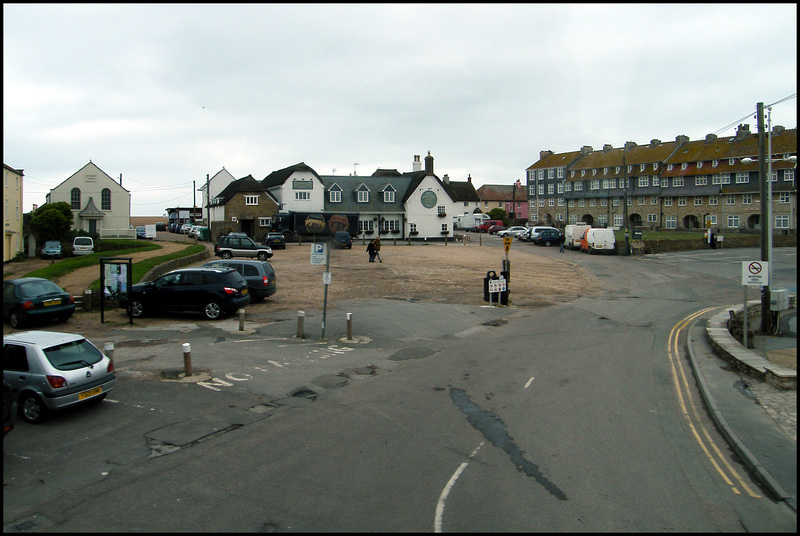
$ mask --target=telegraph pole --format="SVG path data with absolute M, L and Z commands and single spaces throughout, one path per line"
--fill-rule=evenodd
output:
M 625 248 L 624 255 L 629 255 L 629 239 L 628 216 L 628 184 L 626 160 L 623 153 L 622 161 L 623 167 L 623 184 L 624 188 L 623 207 L 623 211 L 625 235 Z
M 772 179 L 767 176 L 767 159 L 772 157 L 766 153 L 764 122 L 764 103 L 760 101 L 757 105 L 758 145 L 759 164 L 761 227 L 761 260 L 769 263 L 769 230 L 771 223 L 769 219 L 769 208 L 768 181 Z M 769 279 L 766 285 L 762 287 L 761 304 L 761 332 L 765 334 L 770 332 L 770 283 Z

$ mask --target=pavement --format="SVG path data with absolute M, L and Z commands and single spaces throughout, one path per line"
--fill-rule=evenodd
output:
M 783 315 L 779 332 L 774 336 L 756 336 L 753 349 L 747 349 L 727 334 L 727 329 L 718 329 L 720 322 L 718 311 L 692 325 L 687 341 L 688 353 L 704 401 L 718 429 L 725 437 L 731 447 L 774 498 L 797 511 L 797 455 L 796 450 L 797 404 L 796 379 L 793 388 L 784 389 L 758 378 L 756 369 L 749 369 L 754 363 L 773 368 L 785 379 L 796 373 L 797 329 L 796 331 L 796 309 Z M 725 308 L 721 315 L 727 319 L 729 309 L 741 311 L 742 305 Z M 752 370 L 753 374 L 741 370 Z

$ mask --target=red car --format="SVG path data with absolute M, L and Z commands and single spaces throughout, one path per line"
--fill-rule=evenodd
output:
M 491 234 L 495 234 L 499 231 L 504 230 L 507 228 L 503 225 L 494 225 L 488 228 L 488 233 Z

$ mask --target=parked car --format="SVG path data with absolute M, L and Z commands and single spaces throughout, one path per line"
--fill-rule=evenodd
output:
M 243 276 L 248 285 L 248 292 L 251 296 L 251 302 L 259 301 L 274 294 L 277 289 L 275 272 L 269 261 L 230 259 L 232 260 L 217 260 L 211 261 L 203 265 L 205 267 L 210 267 L 233 268 Z
M 166 224 L 163 222 L 157 222 L 156 225 L 156 231 L 159 232 L 163 232 L 167 230 Z
M 92 237 L 79 236 L 74 238 L 73 243 L 73 255 L 86 255 L 94 253 L 94 245 Z
M 474 232 L 484 232 L 482 233 L 488 232 L 489 228 L 495 225 L 502 225 L 503 222 L 500 220 L 483 220 L 475 227 L 473 229 Z
M 539 245 L 549 246 L 552 244 L 559 244 L 560 231 L 553 229 L 541 229 L 532 240 L 534 244 Z
M 487 231 L 490 234 L 496 234 L 500 231 L 505 230 L 505 226 L 501 224 L 497 224 L 497 225 L 490 226 Z
M 13 328 L 18 329 L 32 322 L 56 319 L 63 322 L 68 320 L 73 314 L 75 310 L 74 297 L 54 283 L 44 278 L 31 277 L 3 281 L 3 317 L 8 320 Z
M 138 226 L 135 228 L 136 234 L 136 238 L 139 239 L 146 239 L 146 231 L 144 226 Z
M 285 238 L 282 233 L 271 232 L 266 234 L 265 234 L 262 240 L 262 244 L 268 246 L 272 249 L 286 249 L 286 243 Z
M 214 255 L 225 259 L 229 259 L 233 257 L 255 257 L 262 261 L 266 260 L 272 257 L 273 253 L 270 247 L 257 244 L 253 240 L 246 236 L 235 236 L 230 234 L 221 237 L 214 246 Z
M 535 239 L 539 232 L 545 229 L 549 229 L 559 231 L 553 227 L 547 226 L 534 226 L 532 227 L 528 227 L 524 235 L 521 235 L 520 238 L 524 240 L 531 241 Z
M 527 231 L 527 227 L 519 226 L 512 226 L 512 227 L 497 232 L 497 236 L 502 237 L 506 236 L 510 236 L 517 237 L 518 235 Z
M 209 319 L 213 320 L 247 305 L 251 301 L 246 280 L 234 268 L 217 268 L 199 267 L 175 270 L 148 282 L 133 285 L 127 299 L 120 300 L 119 304 L 122 308 L 127 309 L 132 317 L 139 318 L 152 311 L 200 311 Z
M 3 430 L 3 436 L 5 437 L 14 427 L 16 416 L 18 409 L 15 395 L 9 383 L 4 380 L 3 383 L 3 403 L 4 407 Z
M 23 418 L 30 423 L 41 423 L 51 410 L 56 410 L 92 401 L 101 401 L 115 386 L 115 376 L 113 362 L 83 336 L 76 334 L 46 331 L 27 331 L 4 336 L 3 369 L 4 381 L 8 382 L 16 395 Z
M 352 238 L 350 234 L 346 231 L 336 231 L 333 236 L 333 243 L 335 247 L 341 248 L 352 249 Z
M 580 252 L 587 252 L 591 254 L 604 251 L 610 253 L 616 253 L 616 247 L 615 236 L 612 229 L 602 228 L 588 228 L 585 232 L 581 240 L 580 247 Z
M 62 258 L 62 246 L 60 241 L 46 241 L 43 246 L 41 252 L 41 259 L 52 258 Z

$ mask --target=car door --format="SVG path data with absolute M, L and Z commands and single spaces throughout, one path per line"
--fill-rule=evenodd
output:
M 16 393 L 26 386 L 27 383 L 31 381 L 31 375 L 38 372 L 35 370 L 31 370 L 27 354 L 27 347 L 23 345 L 10 343 L 4 344 L 3 355 L 3 377 L 11 386 L 12 390 Z
M 182 273 L 177 286 L 175 295 L 176 307 L 181 310 L 196 310 L 205 304 L 206 294 L 204 288 L 203 274 L 200 272 L 185 272 Z
M 153 287 L 145 290 L 142 294 L 142 300 L 145 305 L 157 309 L 178 309 L 177 297 L 178 286 L 183 273 L 169 273 L 155 280 Z
M 3 314 L 4 318 L 8 318 L 13 308 L 16 304 L 15 285 L 9 282 L 4 282 L 3 287 Z

